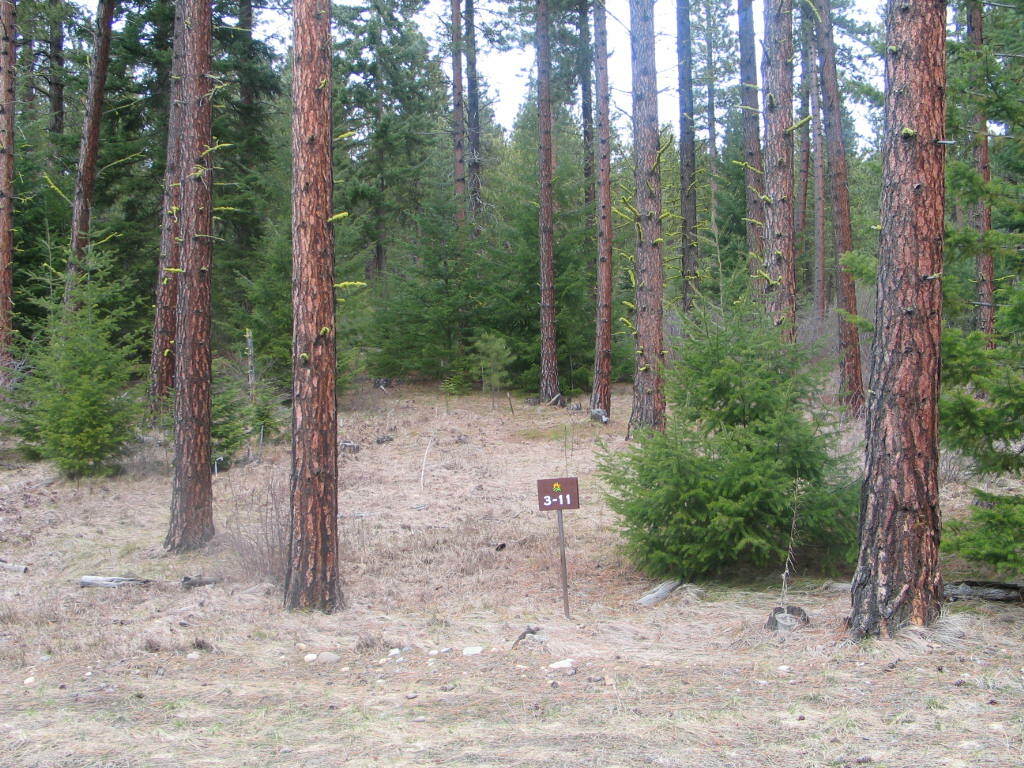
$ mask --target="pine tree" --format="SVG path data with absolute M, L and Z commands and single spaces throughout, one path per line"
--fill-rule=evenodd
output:
M 578 35 L 576 65 L 580 91 L 580 101 L 583 143 L 585 150 L 583 156 L 584 205 L 592 227 L 593 215 L 596 196 L 595 179 L 593 94 L 591 76 L 593 53 L 590 34 L 590 0 L 578 0 L 576 8 L 576 24 Z
M 679 141 L 680 164 L 681 232 L 681 266 L 683 283 L 681 293 L 682 308 L 686 312 L 692 304 L 697 272 L 698 247 L 697 240 L 697 199 L 693 80 L 693 43 L 692 39 L 689 0 L 677 0 L 677 36 L 678 90 L 680 134 Z
M 294 5 L 293 136 L 292 234 L 293 252 L 293 365 L 291 529 L 285 596 L 286 608 L 332 611 L 340 607 L 341 597 L 338 580 L 336 351 L 332 201 L 331 37 L 329 0 L 296 0 Z
M 593 383 L 591 401 L 591 411 L 602 411 L 607 419 L 611 416 L 612 324 L 612 248 L 613 242 L 611 184 L 610 101 L 606 12 L 602 1 L 594 4 L 594 51 L 598 149 L 597 158 L 597 214 L 598 236 L 597 275 L 597 305 Z
M 636 255 L 635 262 L 636 288 L 634 322 L 635 326 L 635 368 L 633 386 L 633 406 L 629 424 L 630 435 L 636 429 L 663 429 L 665 422 L 665 398 L 662 379 L 662 370 L 665 356 L 662 325 L 664 273 L 662 259 L 660 152 L 660 136 L 657 108 L 657 90 L 654 39 L 653 0 L 630 0 L 630 21 L 633 85 L 632 95 L 635 177 Z
M 49 0 L 49 26 L 47 43 L 48 73 L 48 97 L 50 113 L 49 132 L 58 137 L 64 133 L 65 121 L 65 101 L 64 94 L 65 84 L 64 55 L 65 35 L 64 31 L 65 5 L 64 0 Z
M 752 272 L 756 271 L 763 258 L 764 246 L 763 165 L 760 135 L 760 115 L 752 4 L 752 0 L 737 0 L 740 56 L 740 87 L 743 133 L 746 200 L 745 224 L 748 259 Z
M 764 280 L 768 309 L 786 339 L 796 339 L 796 291 L 793 198 L 793 124 L 792 109 L 793 87 L 793 47 L 792 0 L 765 0 L 765 38 L 763 66 L 765 130 L 764 168 L 765 172 L 765 197 Z
M 175 365 L 174 339 L 180 270 L 179 217 L 182 184 L 181 161 L 181 141 L 183 52 L 182 47 L 183 26 L 181 4 L 176 2 L 168 106 L 168 124 L 163 194 L 161 210 L 161 227 L 155 296 L 154 330 L 150 359 L 150 385 L 149 396 L 153 410 L 160 408 L 173 385 Z
M 71 300 L 71 290 L 84 257 L 89 238 L 92 202 L 96 175 L 104 94 L 109 63 L 113 19 L 115 14 L 116 0 L 99 0 L 95 22 L 92 61 L 86 99 L 86 108 L 82 133 L 72 210 L 70 257 L 67 264 L 64 298 L 65 304 Z
M 561 400 L 561 392 L 559 384 L 556 325 L 554 251 L 554 205 L 552 189 L 552 178 L 554 170 L 554 153 L 552 129 L 550 18 L 547 0 L 537 0 L 536 9 L 537 86 L 539 121 L 539 186 L 540 311 L 541 346 L 540 351 L 540 397 L 545 402 Z
M 980 243 L 976 259 L 977 287 L 977 327 L 991 338 L 994 332 L 995 307 L 994 300 L 994 260 L 992 250 L 985 242 L 987 234 L 992 229 L 992 216 L 991 205 L 986 197 L 982 195 L 971 211 L 971 223 L 978 235 Z M 983 184 L 991 184 L 991 171 L 989 158 L 988 121 L 982 106 L 974 115 L 975 133 L 973 150 L 975 166 Z M 968 36 L 971 44 L 979 53 L 985 44 L 983 27 L 984 13 L 980 0 L 968 0 Z
M 12 269 L 14 250 L 14 158 L 16 38 L 14 0 L 0 0 L 0 389 L 8 385 L 8 369 L 12 362 L 12 338 L 13 334 L 12 317 L 13 293 Z
M 807 73 L 809 96 L 810 131 L 813 145 L 812 155 L 814 186 L 813 228 L 814 266 L 813 272 L 814 286 L 813 296 L 816 315 L 820 321 L 824 321 L 827 308 L 827 283 L 826 260 L 825 219 L 825 150 L 820 101 L 820 89 L 817 76 L 817 67 L 813 57 L 809 57 L 806 61 L 808 69 Z M 813 26 L 808 32 L 808 36 L 814 38 Z
M 464 201 L 466 189 L 465 152 L 465 119 L 463 97 L 461 13 L 461 0 L 451 0 L 451 45 L 452 67 L 452 125 L 454 160 L 454 192 L 456 200 L 456 221 L 465 220 L 465 210 Z
M 853 245 L 848 166 L 843 130 L 830 0 L 818 0 L 816 40 L 819 58 L 824 126 L 829 165 L 829 174 L 835 242 L 838 258 L 852 251 Z M 856 288 L 853 277 L 840 262 L 838 270 L 839 339 L 842 358 L 840 370 L 840 383 L 846 403 L 855 414 L 861 412 L 865 402 L 862 376 L 859 338 L 856 324 L 857 306 Z
M 482 157 L 480 103 L 480 78 L 477 65 L 477 43 L 475 13 L 475 0 L 465 0 L 464 24 L 465 22 L 464 47 L 466 59 L 467 94 L 467 119 L 469 158 L 468 165 L 468 181 L 471 209 L 474 215 L 478 214 L 482 206 L 481 175 Z
M 209 0 L 182 0 L 182 43 L 183 53 L 181 141 L 182 188 L 179 232 L 181 273 L 175 339 L 175 455 L 170 524 L 164 547 L 175 552 L 199 548 L 214 536 L 212 507 L 211 400 L 211 333 L 212 203 L 212 119 L 211 40 L 212 16 Z
M 945 3 L 932 0 L 911 4 L 890 0 L 887 9 L 885 122 L 883 144 L 882 228 L 879 249 L 878 292 L 866 432 L 866 475 L 862 495 L 859 560 L 852 584 L 851 633 L 856 637 L 893 634 L 906 624 L 927 625 L 939 615 L 943 594 L 939 560 L 940 521 L 938 487 L 937 407 L 938 403 L 943 255 L 945 84 Z

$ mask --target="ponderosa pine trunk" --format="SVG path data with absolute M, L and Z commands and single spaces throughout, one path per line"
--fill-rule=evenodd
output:
M 0 0 L 0 387 L 9 386 L 11 377 L 13 329 L 12 325 L 13 291 L 12 277 L 14 242 L 13 232 L 15 117 L 16 104 L 15 91 L 16 53 L 15 0 Z
M 110 56 L 111 36 L 116 0 L 99 0 L 96 16 L 93 43 L 93 53 L 86 97 L 85 112 L 80 145 L 75 190 L 72 205 L 71 240 L 70 255 L 67 265 L 65 278 L 64 303 L 70 302 L 77 275 L 84 262 L 91 223 L 91 208 L 96 176 L 105 87 Z
M 792 0 L 765 0 L 765 38 L 763 63 L 765 130 L 765 150 L 764 154 L 765 188 L 764 286 L 768 311 L 786 340 L 796 340 L 796 300 L 793 181 L 793 45 Z
M 211 391 L 211 348 L 212 188 L 212 117 L 211 38 L 212 25 L 210 0 L 182 0 L 182 13 L 181 156 L 181 209 L 179 215 L 180 277 L 175 340 L 175 460 L 170 523 L 164 547 L 176 553 L 201 547 L 214 536 L 212 508 Z
M 558 372 L 556 328 L 555 281 L 553 246 L 553 154 L 551 78 L 550 17 L 548 0 L 536 0 L 536 30 L 539 137 L 539 251 L 540 275 L 540 332 L 541 336 L 540 395 L 545 402 L 561 399 Z
M 653 0 L 630 0 L 630 30 L 633 86 L 632 95 L 635 178 L 636 251 L 635 266 L 636 284 L 634 321 L 635 361 L 632 411 L 629 424 L 629 434 L 638 429 L 665 429 L 665 399 L 662 377 L 664 359 L 663 328 L 663 289 L 664 279 L 661 246 L 662 240 L 662 195 L 660 173 L 660 136 L 657 105 L 657 87 L 654 39 Z
M 706 94 L 706 118 L 708 134 L 708 223 L 716 251 L 719 243 L 719 232 L 717 222 L 718 173 L 716 85 L 717 77 L 712 32 L 719 27 L 709 2 L 705 7 L 705 27 L 707 39 L 705 40 Z
M 977 287 L 977 328 L 989 337 L 989 345 L 994 346 L 993 336 L 995 327 L 994 285 L 994 261 L 992 249 L 986 242 L 986 237 L 992 226 L 991 206 L 985 193 L 978 200 L 970 214 L 971 223 L 978 236 L 978 249 L 976 259 Z M 991 171 L 989 159 L 988 119 L 982 108 L 976 106 L 973 120 L 975 133 L 973 151 L 975 168 L 984 184 L 988 185 L 991 181 Z M 983 10 L 981 0 L 968 0 L 968 39 L 979 55 L 984 45 Z
M 679 143 L 680 160 L 681 246 L 681 304 L 684 312 L 691 308 L 695 294 L 698 262 L 696 159 L 694 118 L 693 71 L 693 47 L 689 0 L 677 0 L 677 42 L 678 88 L 680 136 Z
M 849 175 L 842 126 L 842 118 L 830 0 L 817 0 L 817 22 L 816 39 L 818 47 L 824 126 L 828 158 L 834 235 L 837 261 L 845 254 L 853 250 L 853 243 L 849 189 Z M 850 318 L 857 316 L 857 303 L 856 288 L 853 276 L 839 263 L 837 267 L 837 303 L 839 308 L 838 327 L 841 357 L 840 384 L 844 400 L 854 414 L 860 413 L 865 405 L 858 329 Z
M 746 194 L 745 220 L 746 240 L 751 275 L 760 270 L 763 257 L 764 245 L 763 164 L 761 151 L 759 94 L 753 19 L 752 0 L 737 0 L 740 59 L 740 90 Z
M 466 171 L 465 166 L 465 111 L 463 97 L 462 38 L 461 0 L 451 0 L 451 15 L 452 92 L 453 96 L 452 127 L 454 162 L 454 189 L 457 223 L 465 220 Z
M 36 59 L 37 53 L 36 46 L 38 42 L 28 36 L 23 36 L 17 46 L 16 54 L 19 59 L 19 86 L 22 90 L 21 101 L 24 105 L 23 114 L 27 117 L 35 112 L 35 106 L 37 91 L 34 82 L 36 78 L 37 64 Z
M 238 11 L 238 25 L 243 37 L 244 45 L 244 56 L 248 59 L 252 59 L 254 55 L 254 42 L 253 31 L 254 17 L 252 0 L 239 0 Z M 240 72 L 239 77 L 239 101 L 242 108 L 242 114 L 245 119 L 251 118 L 256 99 L 255 90 L 251 75 L 247 72 Z
M 178 241 L 182 178 L 181 167 L 181 132 L 183 63 L 182 34 L 183 23 L 180 4 L 176 4 L 175 11 L 168 107 L 168 122 L 164 181 L 161 214 L 161 232 L 155 295 L 155 309 L 153 339 L 150 363 L 150 404 L 155 412 L 162 407 L 174 383 L 175 361 L 174 341 L 176 329 L 176 313 L 180 279 L 180 250 Z
M 65 112 L 64 85 L 65 71 L 64 45 L 65 41 L 64 28 L 65 8 L 63 0 L 50 0 L 49 36 L 47 42 L 48 73 L 47 84 L 50 118 L 49 130 L 52 135 L 57 136 L 63 135 L 65 126 Z
M 820 92 L 817 76 L 817 69 L 814 58 L 807 58 L 810 102 L 811 130 L 813 146 L 814 205 L 813 223 L 814 253 L 814 302 L 816 314 L 820 321 L 825 321 L 827 305 L 826 246 L 825 224 L 826 208 L 825 203 L 824 140 L 821 115 Z
M 594 131 L 593 98 L 591 81 L 592 61 L 592 52 L 589 21 L 590 13 L 590 0 L 578 0 L 577 9 L 578 48 L 577 55 L 577 76 L 579 80 L 581 92 L 581 108 L 583 151 L 582 165 L 584 182 L 584 203 L 591 232 L 593 227 L 596 192 L 594 174 Z
M 477 46 L 475 16 L 475 0 L 465 0 L 463 20 L 464 24 L 464 51 L 466 63 L 467 95 L 466 105 L 467 109 L 468 145 L 469 154 L 468 163 L 468 183 L 471 211 L 475 215 L 482 209 L 481 152 L 480 93 L 479 75 L 477 65 Z
M 594 42 L 595 86 L 597 113 L 597 215 L 598 237 L 595 351 L 591 409 L 603 411 L 606 417 L 611 417 L 612 321 L 612 245 L 613 239 L 612 218 L 610 142 L 610 92 L 608 72 L 608 53 L 606 11 L 602 1 L 594 4 Z
M 945 59 L 946 3 L 941 0 L 889 0 L 887 11 L 886 76 L 881 213 L 877 299 L 866 433 L 866 476 L 862 491 L 859 560 L 852 584 L 851 635 L 890 637 L 906 624 L 927 625 L 939 616 L 943 593 L 939 562 L 940 520 L 938 486 L 937 404 L 939 395 L 944 209 Z
M 337 491 L 336 347 L 332 205 L 332 161 L 330 0 L 294 0 L 294 45 L 292 146 L 293 164 L 292 209 L 293 287 L 293 362 L 291 520 L 288 572 L 285 587 L 285 607 L 333 612 L 341 603 L 338 569 Z
M 809 34 L 811 27 L 811 20 L 805 8 L 801 6 L 800 21 L 800 51 L 801 71 L 799 95 L 800 97 L 796 123 L 799 127 L 799 160 L 796 171 L 794 215 L 794 235 L 796 258 L 801 259 L 806 246 L 807 215 L 811 169 L 811 143 L 810 92 L 811 82 L 809 61 L 813 58 Z

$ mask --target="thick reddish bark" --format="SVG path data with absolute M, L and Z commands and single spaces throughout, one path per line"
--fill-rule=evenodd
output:
M 75 191 L 72 204 L 71 241 L 70 257 L 67 264 L 64 303 L 70 300 L 76 277 L 85 257 L 91 221 L 91 207 L 95 183 L 105 87 L 110 55 L 111 36 L 116 0 L 99 0 L 96 14 L 92 61 L 87 91 L 84 120 L 79 152 Z
M 597 163 L 597 215 L 598 233 L 596 337 L 591 409 L 604 411 L 606 417 L 611 417 L 612 321 L 612 244 L 613 240 L 612 221 L 610 141 L 610 93 L 608 73 L 608 54 L 606 12 L 602 1 L 594 4 L 594 50 L 598 148 Z
M 796 172 L 794 215 L 794 236 L 797 258 L 802 257 L 806 243 L 807 214 L 811 169 L 810 90 L 813 80 L 810 63 L 812 58 L 810 37 L 811 21 L 805 8 L 801 7 L 800 19 L 801 65 L 800 87 L 799 91 L 800 99 L 797 115 L 797 125 L 799 125 L 799 160 Z
M 13 300 L 12 269 L 14 244 L 13 233 L 15 110 L 16 35 L 15 26 L 15 0 L 0 0 L 0 388 L 9 383 L 9 367 L 12 361 L 12 308 Z
M 692 79 L 693 69 L 693 50 L 689 0 L 677 0 L 677 47 L 680 138 L 679 142 L 680 162 L 681 240 L 681 299 L 683 311 L 689 311 L 693 302 L 698 261 L 696 159 L 694 118 L 694 100 Z
M 653 12 L 653 0 L 630 0 L 630 18 L 633 86 L 632 93 L 635 176 L 635 195 L 637 248 L 635 262 L 636 287 L 635 304 L 635 366 L 632 411 L 629 424 L 630 434 L 635 428 L 663 429 L 665 425 L 665 398 L 662 379 L 664 357 L 663 340 L 663 268 L 661 248 L 662 234 L 661 220 L 662 208 L 660 169 L 660 136 L 658 118 Z
M 49 128 L 50 133 L 56 136 L 64 134 L 65 125 L 65 109 L 64 86 L 65 70 L 64 45 L 65 39 L 64 28 L 65 8 L 63 0 L 50 0 L 49 37 L 47 41 L 48 49 L 48 70 L 47 87 L 50 113 Z
M 155 411 L 162 406 L 174 382 L 175 359 L 174 340 L 179 282 L 179 260 L 178 229 L 182 179 L 181 168 L 181 134 L 183 54 L 182 47 L 182 21 L 180 3 L 175 12 L 168 112 L 168 124 L 164 184 L 161 214 L 161 234 L 156 286 L 154 328 L 150 364 L 150 402 Z
M 451 0 L 451 11 L 452 15 L 451 26 L 452 76 L 453 105 L 452 120 L 454 163 L 454 188 L 456 211 L 456 221 L 462 222 L 465 218 L 465 194 L 466 188 L 465 151 L 465 121 L 463 96 L 461 0 Z
M 182 0 L 182 48 L 183 52 L 181 138 L 182 189 L 179 225 L 181 274 L 177 309 L 175 386 L 175 461 L 170 524 L 164 546 L 174 552 L 198 548 L 213 537 L 211 458 L 211 349 L 212 190 L 211 125 L 211 8 L 209 0 Z
M 792 111 L 793 89 L 793 45 L 792 0 L 765 0 L 765 35 L 763 67 L 765 114 L 765 203 L 764 278 L 767 306 L 775 324 L 781 328 L 784 338 L 794 340 L 796 330 L 796 298 L 793 199 L 793 122 Z
M 972 226 L 978 234 L 979 245 L 976 260 L 977 284 L 977 328 L 989 336 L 989 345 L 994 346 L 993 336 L 995 321 L 994 290 L 994 260 L 991 247 L 986 244 L 986 237 L 992 226 L 991 205 L 984 194 L 981 199 L 974 205 L 970 215 Z M 988 122 L 985 113 L 980 109 L 976 109 L 974 117 L 975 138 L 973 151 L 975 167 L 985 185 L 991 183 L 991 170 L 989 160 Z M 983 19 L 983 8 L 980 0 L 968 0 L 968 25 L 967 30 L 970 43 L 979 51 L 984 46 Z
M 826 146 L 829 162 L 833 228 L 838 259 L 853 249 L 853 243 L 849 193 L 849 178 L 845 144 L 843 136 L 841 106 L 836 65 L 836 56 L 831 17 L 830 0 L 817 0 L 818 24 L 816 37 L 819 59 Z M 837 267 L 838 276 L 837 301 L 839 310 L 838 326 L 841 356 L 840 383 L 846 403 L 854 413 L 862 412 L 864 405 L 864 393 L 861 366 L 859 335 L 856 326 L 850 319 L 857 315 L 857 299 L 854 278 L 840 263 Z
M 557 356 L 553 245 L 553 194 L 552 190 L 553 164 L 552 109 L 550 86 L 551 74 L 550 18 L 547 0 L 538 0 L 536 4 L 536 45 L 537 49 L 539 128 L 539 223 L 541 360 L 540 369 L 540 395 L 546 401 L 560 398 Z
M 740 59 L 740 74 L 741 84 L 740 93 L 742 117 L 746 194 L 746 239 L 751 273 L 759 271 L 764 249 L 763 242 L 764 212 L 763 199 L 763 167 L 760 134 L 760 115 L 752 4 L 752 0 L 737 0 Z
M 817 69 L 813 58 L 807 58 L 810 99 L 811 130 L 813 141 L 814 209 L 813 231 L 814 245 L 814 300 L 815 310 L 819 320 L 824 321 L 827 308 L 825 210 L 824 140 L 821 116 L 820 95 L 817 79 Z
M 937 404 L 939 393 L 943 250 L 945 82 L 945 1 L 929 0 L 911 3 L 890 0 L 887 13 L 886 84 L 878 290 L 866 435 L 866 475 L 862 496 L 859 562 L 852 583 L 851 633 L 856 637 L 893 634 L 906 624 L 927 625 L 939 615 L 943 593 L 939 562 L 940 521 L 938 487 Z
M 468 183 L 471 209 L 474 214 L 478 213 L 482 206 L 480 99 L 480 88 L 477 64 L 477 47 L 475 17 L 475 0 L 465 0 L 464 13 L 464 50 L 466 61 L 468 148 L 469 152 L 468 167 Z
M 577 9 L 578 48 L 577 55 L 577 76 L 580 82 L 581 96 L 581 109 L 583 144 L 583 168 L 585 208 L 592 227 L 596 194 L 594 176 L 594 130 L 593 99 L 591 81 L 592 59 L 589 19 L 590 0 L 578 0 Z
M 293 415 L 290 552 L 285 591 L 286 608 L 334 611 L 341 603 L 338 573 L 336 355 L 333 225 L 329 222 L 332 215 L 331 72 L 330 0 L 296 0 L 294 4 L 294 50 L 292 146 L 293 161 L 292 228 L 293 258 Z

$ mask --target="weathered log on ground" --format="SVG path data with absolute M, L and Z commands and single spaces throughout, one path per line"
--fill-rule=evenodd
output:
M 116 588 L 126 586 L 143 586 L 151 584 L 153 580 L 134 577 L 102 576 L 82 576 L 79 580 L 79 587 L 95 587 Z
M 663 601 L 674 591 L 684 583 L 680 580 L 669 580 L 663 582 L 647 593 L 638 600 L 638 604 L 647 607 L 655 605 Z
M 3 559 L 0 559 L 0 570 L 18 573 L 27 573 L 29 569 L 29 565 L 11 563 Z
M 944 598 L 948 601 L 967 599 L 981 599 L 1002 602 L 1024 602 L 1024 583 L 1009 583 L 986 581 L 965 580 L 944 584 Z M 850 592 L 850 583 L 841 582 L 826 582 L 818 591 L 831 592 Z
M 200 575 L 196 576 L 196 577 L 184 576 L 181 581 L 181 586 L 185 589 L 191 589 L 216 584 L 221 582 L 224 580 L 219 577 L 207 577 Z
M 968 580 L 944 584 L 944 596 L 946 600 L 979 599 L 1002 602 L 1024 602 L 1024 584 L 983 581 L 973 581 Z

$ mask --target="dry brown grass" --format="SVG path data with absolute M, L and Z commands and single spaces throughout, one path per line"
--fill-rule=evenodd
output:
M 216 477 L 216 516 L 223 531 L 204 553 L 178 557 L 161 552 L 170 486 L 154 446 L 133 475 L 78 485 L 59 481 L 44 464 L 0 470 L 0 556 L 32 565 L 29 574 L 0 573 L 0 766 L 675 766 L 783 768 L 806 766 L 1020 766 L 1024 736 L 1024 658 L 1021 607 L 956 604 L 932 630 L 907 630 L 896 641 L 849 644 L 840 629 L 849 597 L 799 581 L 791 600 L 809 610 L 812 626 L 787 636 L 771 636 L 760 628 L 778 596 L 773 590 L 708 585 L 703 601 L 678 595 L 649 610 L 634 602 L 651 585 L 620 557 L 614 519 L 602 502 L 594 474 L 596 441 L 619 448 L 628 401 L 618 394 L 611 429 L 591 424 L 580 414 L 540 407 L 492 408 L 487 396 L 444 400 L 426 389 L 400 388 L 390 393 L 362 393 L 360 410 L 345 412 L 340 435 L 364 446 L 342 464 L 341 521 L 347 609 L 333 616 L 284 613 L 259 550 L 239 545 L 239 532 L 277 518 L 289 468 L 283 448 Z M 584 508 L 567 516 L 573 621 L 560 617 L 553 518 L 535 511 L 534 479 L 564 473 L 580 475 Z M 80 590 L 74 580 L 85 574 L 138 574 L 158 580 L 144 589 Z M 224 574 L 228 582 L 187 592 L 176 585 L 181 575 Z M 958 510 L 967 502 L 966 489 L 946 484 L 942 500 Z M 342 657 L 336 665 L 306 664 L 304 654 L 330 650 Z M 510 644 L 528 624 L 543 629 L 513 650 Z M 576 674 L 547 667 L 562 657 L 575 659 Z M 483 646 L 480 655 L 462 656 L 465 646 Z

